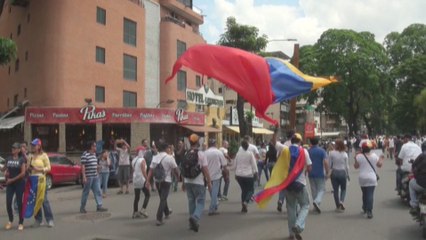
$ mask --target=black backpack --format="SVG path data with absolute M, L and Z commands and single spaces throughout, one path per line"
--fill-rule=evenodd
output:
M 156 182 L 164 182 L 166 178 L 166 173 L 164 168 L 162 164 L 162 160 L 167 156 L 164 156 L 160 161 L 158 165 L 153 169 L 153 177 Z
M 186 152 L 182 160 L 180 167 L 182 176 L 186 178 L 193 179 L 197 177 L 201 172 L 201 168 L 199 164 L 198 157 L 198 150 L 196 149 L 191 149 Z

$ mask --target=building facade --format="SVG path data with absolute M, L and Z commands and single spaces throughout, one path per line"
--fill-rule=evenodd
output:
M 165 120 L 160 121 L 156 120 L 148 121 L 131 118 L 125 121 L 98 121 L 88 124 L 83 121 L 83 113 L 80 111 L 79 120 L 57 121 L 56 123 L 30 120 L 30 116 L 26 115 L 24 124 L 19 123 L 14 131 L 21 131 L 27 141 L 34 137 L 39 137 L 45 140 L 49 151 L 67 152 L 80 149 L 81 143 L 89 139 L 108 142 L 110 138 L 124 137 L 134 146 L 139 144 L 142 139 L 166 137 L 168 141 L 174 142 L 180 134 L 186 134 L 185 129 L 179 125 L 190 125 L 192 122 L 178 122 L 174 117 L 175 110 L 186 101 L 186 88 L 196 88 L 201 77 L 188 69 L 181 72 L 177 80 L 165 85 L 164 80 L 171 72 L 173 64 L 179 55 L 192 45 L 205 43 L 198 30 L 203 21 L 202 13 L 195 8 L 190 0 L 117 0 L 113 1 L 95 0 L 91 1 L 79 0 L 19 0 L 17 1 L 0 1 L 0 35 L 14 40 L 18 47 L 18 55 L 15 61 L 0 68 L 0 112 L 6 113 L 24 101 L 28 103 L 31 112 L 51 108 L 49 113 L 63 108 L 75 112 L 89 106 L 94 106 L 99 110 L 110 112 L 114 109 L 124 114 L 128 108 L 136 114 L 135 109 L 153 109 L 155 117 L 166 109 L 171 110 L 165 115 L 173 117 L 173 121 Z M 9 148 L 6 143 L 0 143 L 1 151 Z M 0 130 L 0 134 L 6 134 L 11 129 Z

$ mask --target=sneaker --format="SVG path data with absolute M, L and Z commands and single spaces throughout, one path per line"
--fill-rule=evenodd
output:
M 367 217 L 368 219 L 372 219 L 373 217 L 373 215 L 371 211 L 368 211 L 367 213 Z
M 199 225 L 195 219 L 191 217 L 190 219 L 189 217 L 190 230 L 193 230 L 194 232 L 198 232 L 199 228 Z
M 278 212 L 282 212 L 282 203 L 280 202 L 278 202 L 277 206 L 277 210 Z
M 247 213 L 248 211 L 247 207 L 247 203 L 243 203 L 242 205 L 242 209 L 241 212 L 243 213 Z
M 41 226 L 41 222 L 40 222 L 36 220 L 33 224 L 32 226 L 33 228 L 37 228 Z
M 5 225 L 5 228 L 6 230 L 10 230 L 12 228 L 12 224 L 13 223 L 9 222 Z
M 164 217 L 167 219 L 169 219 L 171 214 L 173 213 L 173 210 L 169 208 L 169 214 Z
M 48 220 L 47 227 L 52 228 L 54 227 L 54 223 L 53 220 L 50 220 L 49 222 Z
M 224 201 L 228 201 L 228 200 L 227 196 L 222 196 L 221 200 Z
M 109 210 L 107 208 L 101 207 L 97 207 L 97 210 L 95 211 L 100 212 L 106 212 Z
M 295 226 L 293 227 L 292 228 L 292 232 L 293 232 L 295 237 L 297 240 L 301 240 L 303 239 L 300 234 L 301 234 L 302 231 L 299 227 Z
M 83 208 L 81 208 L 80 211 L 80 213 L 85 214 L 88 212 Z
M 164 221 L 158 221 L 158 219 L 156 222 L 156 226 L 159 226 L 164 225 Z
M 343 206 L 343 202 L 340 202 L 339 207 L 340 209 L 344 211 L 345 209 L 344 204 Z
M 120 189 L 117 193 L 117 195 L 123 194 L 123 191 L 121 190 Z
M 21 231 L 25 230 L 24 229 L 24 228 L 23 224 L 19 224 L 18 226 L 18 230 Z
M 409 213 L 413 216 L 417 216 L 419 212 L 419 210 L 416 206 L 415 208 L 411 207 L 410 208 Z
M 140 212 L 134 212 L 132 215 L 132 219 L 140 218 L 142 216 L 138 213 Z
M 146 210 L 141 210 L 139 213 L 142 217 L 147 218 L 150 216 L 146 213 Z
M 318 213 L 320 214 L 321 213 L 321 209 L 320 209 L 318 204 L 315 202 L 313 202 L 313 205 L 315 209 L 317 212 Z

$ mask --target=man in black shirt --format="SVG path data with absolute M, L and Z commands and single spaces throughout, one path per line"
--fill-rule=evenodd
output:
M 421 192 L 425 190 L 426 188 L 426 154 L 422 152 L 416 159 L 412 165 L 412 169 L 414 176 L 414 178 L 409 182 L 410 202 L 411 210 L 410 208 L 410 213 L 413 214 L 417 214 L 418 209 L 418 205 L 417 192 Z

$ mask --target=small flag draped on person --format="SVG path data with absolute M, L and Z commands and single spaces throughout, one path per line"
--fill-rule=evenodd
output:
M 23 204 L 22 213 L 25 218 L 30 218 L 40 210 L 42 206 L 44 199 L 46 189 L 46 185 L 45 183 L 46 179 L 44 175 L 34 175 L 28 177 L 26 183 L 23 200 Z

